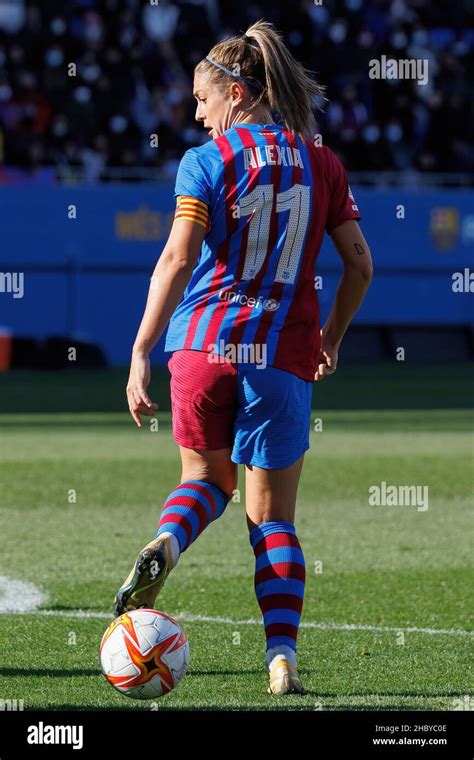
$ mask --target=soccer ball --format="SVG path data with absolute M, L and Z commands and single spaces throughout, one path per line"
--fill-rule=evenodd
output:
M 184 632 L 176 621 L 162 612 L 150 609 L 138 609 L 124 613 L 110 624 L 103 635 L 100 647 L 100 662 L 103 674 L 112 686 L 125 695 L 137 699 L 150 699 L 162 696 L 175 688 L 187 671 L 189 659 L 189 644 Z

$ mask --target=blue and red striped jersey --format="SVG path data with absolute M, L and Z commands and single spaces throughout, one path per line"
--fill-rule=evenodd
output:
M 325 231 L 330 231 L 347 220 L 360 218 L 343 165 L 328 147 L 318 147 L 276 124 L 263 125 L 242 123 L 229 129 L 216 139 L 186 152 L 179 166 L 174 193 L 184 204 L 180 213 L 194 213 L 208 231 L 190 281 L 168 327 L 165 350 L 193 349 L 229 356 L 229 347 L 239 347 L 238 355 L 243 357 L 246 345 L 265 349 L 267 364 L 293 373 L 306 380 L 313 381 L 319 358 L 320 342 L 318 297 L 315 287 L 315 264 Z M 191 197 L 201 202 L 192 206 Z

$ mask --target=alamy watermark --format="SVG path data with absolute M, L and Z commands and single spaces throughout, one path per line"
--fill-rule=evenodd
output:
M 428 84 L 429 68 L 429 63 L 428 59 L 395 59 L 389 58 L 385 55 L 381 55 L 380 59 L 371 59 L 369 62 L 369 79 L 386 79 L 390 80 L 407 79 L 415 80 L 417 84 L 423 86 Z
M 0 293 L 7 293 L 12 294 L 13 298 L 20 299 L 24 296 L 24 272 L 0 272 Z
M 472 271 L 467 267 L 462 271 L 454 272 L 452 275 L 452 291 L 455 293 L 474 293 L 474 271 Z
M 255 364 L 259 370 L 267 367 L 267 344 L 241 343 L 234 344 L 232 343 L 227 344 L 222 338 L 218 343 L 210 344 L 207 347 L 209 363 L 219 363 L 224 359 L 235 364 Z
M 24 711 L 24 699 L 0 699 L 0 711 Z
M 39 723 L 28 726 L 27 743 L 33 745 L 44 744 L 49 745 L 51 744 L 72 745 L 73 750 L 83 749 L 83 725 L 50 725 L 40 721 Z
M 380 485 L 371 485 L 369 488 L 369 505 L 374 506 L 416 506 L 418 511 L 427 511 L 429 504 L 429 489 L 427 485 L 389 485 L 383 480 Z

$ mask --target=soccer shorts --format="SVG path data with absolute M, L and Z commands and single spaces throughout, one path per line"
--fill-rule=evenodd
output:
M 309 435 L 311 411 L 312 383 L 284 370 L 270 366 L 260 369 L 254 364 L 235 364 L 221 356 L 191 349 L 173 351 L 167 365 L 171 374 L 171 393 L 173 437 L 178 445 L 195 450 L 232 449 L 231 458 L 235 463 L 247 464 L 269 469 L 278 469 L 290 466 L 309 448 Z

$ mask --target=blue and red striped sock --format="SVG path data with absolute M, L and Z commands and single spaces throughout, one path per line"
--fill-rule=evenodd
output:
M 156 536 L 165 534 L 173 536 L 173 563 L 175 566 L 180 554 L 185 551 L 196 539 L 211 522 L 217 519 L 222 515 L 229 500 L 228 496 L 218 487 L 214 484 L 199 480 L 190 480 L 179 484 L 170 494 L 165 501 L 161 515 Z
M 306 574 L 304 556 L 293 524 L 285 521 L 270 521 L 254 527 L 249 536 L 256 557 L 255 580 L 255 592 L 262 615 L 265 629 L 267 652 L 267 667 L 272 664 L 275 656 L 285 656 L 296 665 L 296 644 L 304 596 Z

